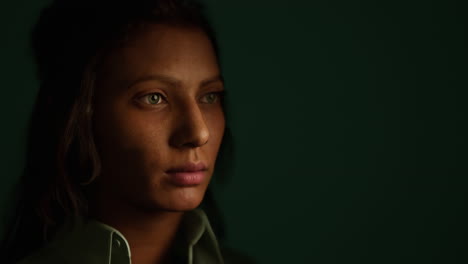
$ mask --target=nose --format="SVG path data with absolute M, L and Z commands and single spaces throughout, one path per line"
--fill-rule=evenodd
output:
M 204 145 L 208 142 L 209 136 L 209 130 L 206 124 L 204 116 L 199 106 L 195 102 L 195 104 L 185 107 L 178 112 L 174 119 L 175 128 L 170 138 L 170 144 L 177 148 L 194 148 L 199 147 Z

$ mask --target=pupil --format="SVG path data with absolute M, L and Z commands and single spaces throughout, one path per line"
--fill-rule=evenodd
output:
M 152 103 L 157 103 L 159 96 L 155 94 L 154 94 L 152 95 L 151 95 L 150 99 Z

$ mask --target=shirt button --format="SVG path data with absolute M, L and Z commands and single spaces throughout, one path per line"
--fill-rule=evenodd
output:
M 121 244 L 121 241 L 117 239 L 114 239 L 114 243 L 116 246 L 116 247 L 120 248 Z

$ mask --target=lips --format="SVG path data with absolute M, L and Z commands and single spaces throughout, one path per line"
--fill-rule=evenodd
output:
M 201 184 L 207 175 L 206 172 L 208 167 L 203 163 L 188 163 L 181 166 L 174 167 L 166 171 L 166 172 L 169 177 L 170 182 L 175 185 L 183 187 L 189 186 L 193 186 Z

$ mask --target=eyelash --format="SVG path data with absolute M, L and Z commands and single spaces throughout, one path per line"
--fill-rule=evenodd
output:
M 150 96 L 157 95 L 161 98 L 160 99 L 157 104 L 152 104 L 147 101 L 145 104 L 150 105 L 157 105 L 161 104 L 161 101 L 166 101 L 167 103 L 167 98 L 163 95 L 161 93 L 155 92 L 156 93 L 151 93 L 144 95 L 141 97 L 139 98 L 148 99 Z M 202 96 L 204 97 L 201 98 L 206 97 L 212 94 L 216 95 L 215 102 L 206 104 L 214 104 L 223 99 L 224 95 L 224 91 L 220 91 L 216 92 L 210 92 Z

